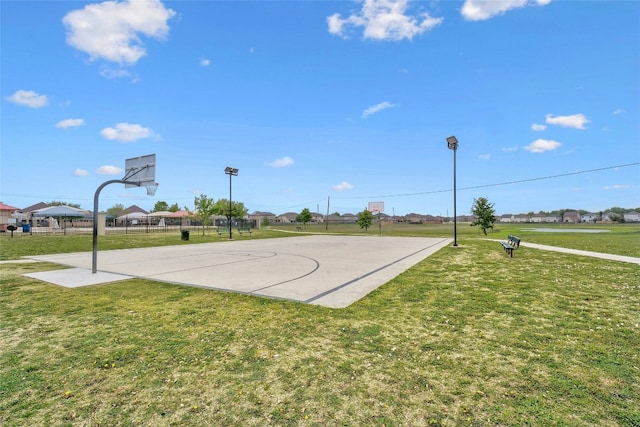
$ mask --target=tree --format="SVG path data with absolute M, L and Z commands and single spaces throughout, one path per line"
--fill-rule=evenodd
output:
M 209 222 L 209 218 L 214 214 L 214 204 L 213 199 L 208 197 L 204 193 L 194 199 L 195 211 L 195 216 L 202 221 L 203 230 L 203 236 L 204 234 L 205 226 L 207 226 Z
M 235 201 L 231 203 L 231 212 L 228 199 L 219 199 L 214 203 L 213 210 L 213 214 L 226 216 L 229 224 L 231 224 L 232 217 L 240 218 L 244 218 L 247 214 L 248 210 L 243 203 Z
M 59 201 L 55 201 L 55 200 L 48 203 L 48 206 L 68 206 L 78 208 L 80 209 L 80 204 L 74 203 L 70 203 Z
M 472 208 L 472 214 L 477 218 L 474 222 L 469 225 L 474 226 L 480 226 L 485 236 L 487 235 L 487 229 L 493 229 L 496 219 L 495 215 L 494 204 L 489 202 L 486 197 L 481 197 L 474 200 Z
M 121 204 L 117 204 L 112 207 L 107 209 L 106 213 L 111 216 L 116 217 L 120 216 L 124 211 L 125 209 L 123 205 Z
M 168 211 L 168 206 L 167 202 L 163 201 L 157 201 L 155 204 L 153 210 L 152 208 L 152 212 L 155 212 Z
M 261 222 L 261 225 L 264 227 L 268 227 L 270 224 L 269 218 L 265 216 L 265 218 L 264 216 Z
M 605 210 L 605 212 L 608 216 L 609 220 L 610 220 L 614 222 L 623 223 L 624 221 L 624 214 L 625 214 L 627 210 L 623 208 L 619 207 L 612 207 L 612 208 Z
M 302 223 L 304 227 L 306 224 L 312 220 L 312 215 L 309 209 L 308 208 L 304 208 L 301 212 L 301 213 L 296 216 L 296 222 Z
M 368 229 L 372 224 L 375 217 L 374 217 L 373 213 L 366 209 L 357 214 L 358 219 L 357 222 L 360 227 L 365 229 L 365 232 L 368 232 Z
M 170 212 L 176 212 L 180 210 L 179 205 L 176 202 L 167 209 Z

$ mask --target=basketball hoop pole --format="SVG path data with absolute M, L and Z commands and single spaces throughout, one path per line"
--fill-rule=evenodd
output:
M 98 205 L 99 195 L 103 188 L 110 184 L 118 183 L 123 184 L 127 187 L 139 187 L 144 185 L 147 189 L 147 195 L 154 195 L 158 185 L 155 181 L 155 165 L 156 154 L 149 155 L 132 158 L 125 160 L 125 176 L 121 179 L 110 180 L 105 182 L 98 187 L 94 196 L 93 221 L 93 237 L 92 260 L 92 272 L 94 275 L 97 271 L 97 250 L 98 228 Z
M 124 180 L 110 180 L 105 182 L 99 186 L 95 193 L 94 197 L 93 220 L 93 238 L 92 261 L 92 274 L 95 274 L 97 271 L 97 251 L 98 229 L 98 205 L 99 195 L 103 188 L 110 184 L 117 183 L 140 186 L 140 182 L 134 182 L 130 181 Z

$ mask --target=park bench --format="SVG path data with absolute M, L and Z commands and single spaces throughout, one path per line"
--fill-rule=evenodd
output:
M 223 235 L 224 234 L 228 234 L 228 228 L 223 228 L 219 226 L 218 226 L 216 230 L 217 233 L 219 237 Z
M 512 257 L 513 257 L 513 251 L 519 248 L 520 243 L 521 239 L 516 236 L 509 234 L 507 240 L 508 241 L 500 241 L 501 244 L 506 252 Z
M 302 232 L 303 231 L 303 227 L 299 226 L 296 227 L 296 228 L 298 232 Z
M 238 227 L 237 230 L 241 236 L 243 233 L 247 233 L 250 235 L 252 235 L 252 229 L 249 227 Z

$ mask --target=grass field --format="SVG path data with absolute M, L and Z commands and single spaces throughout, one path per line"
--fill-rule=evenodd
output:
M 520 247 L 510 259 L 497 242 L 487 241 L 473 228 L 458 224 L 459 248 L 446 247 L 349 307 L 340 310 L 134 279 L 86 288 L 68 289 L 25 278 L 20 274 L 60 267 L 42 263 L 7 263 L 0 265 L 0 426 L 133 425 L 290 426 L 640 426 L 640 266 Z M 609 233 L 595 234 L 526 232 L 512 225 L 495 232 L 496 239 L 513 232 L 526 241 L 640 257 L 640 226 L 608 227 Z M 91 250 L 91 236 L 26 236 L 0 238 L 0 259 L 9 260 L 28 254 Z M 100 249 L 219 241 L 217 234 L 201 236 L 193 230 L 189 243 L 174 235 L 105 236 L 100 238 Z M 382 231 L 392 235 L 450 236 L 450 226 L 412 226 Z M 260 229 L 251 238 L 284 237 L 290 233 Z M 330 233 L 362 233 L 356 226 L 331 226 Z

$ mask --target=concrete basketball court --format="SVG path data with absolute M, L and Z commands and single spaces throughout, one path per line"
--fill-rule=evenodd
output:
M 138 278 L 296 301 L 334 308 L 346 307 L 453 241 L 448 238 L 388 237 L 376 236 L 342 236 L 314 235 L 285 238 L 224 241 L 213 243 L 103 251 L 98 252 L 97 273 L 91 274 L 91 252 L 34 256 L 27 257 L 33 260 L 61 264 L 74 268 L 46 272 L 30 273 L 25 276 L 68 287 L 78 287 Z

